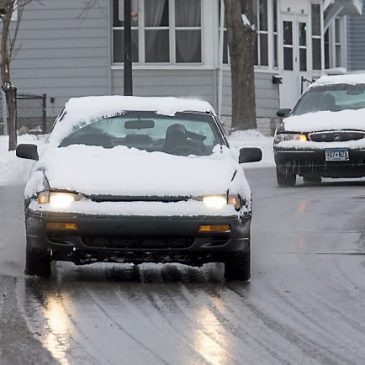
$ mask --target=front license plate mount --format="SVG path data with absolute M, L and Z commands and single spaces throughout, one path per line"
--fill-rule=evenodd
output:
M 331 149 L 326 149 L 325 152 L 325 160 L 329 162 L 334 161 L 349 161 L 349 153 L 348 149 L 344 148 L 335 148 Z

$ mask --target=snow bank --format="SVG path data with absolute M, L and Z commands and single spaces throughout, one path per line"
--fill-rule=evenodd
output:
M 22 184 L 26 182 L 29 178 L 30 172 L 34 163 L 34 161 L 17 158 L 14 151 L 8 152 L 8 136 L 0 136 L 0 185 L 4 185 L 10 183 L 17 183 Z M 44 136 L 24 135 L 18 137 L 18 143 L 31 143 L 39 145 L 42 145 L 44 140 Z
M 258 147 L 262 149 L 263 155 L 262 161 L 257 162 L 240 164 L 245 169 L 249 168 L 266 167 L 276 166 L 275 165 L 273 154 L 273 138 L 262 135 L 259 131 L 255 130 L 247 130 L 245 131 L 238 131 L 234 132 L 228 137 L 230 145 L 238 150 L 243 147 Z

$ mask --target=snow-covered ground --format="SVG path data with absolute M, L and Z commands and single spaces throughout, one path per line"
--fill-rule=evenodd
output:
M 234 132 L 229 136 L 229 140 L 231 147 L 238 149 L 245 147 L 258 147 L 262 149 L 263 157 L 260 162 L 242 164 L 245 170 L 246 168 L 268 167 L 275 166 L 273 154 L 273 137 L 267 137 L 262 134 L 256 130 L 248 130 L 246 131 L 238 131 Z
M 15 157 L 15 152 L 8 152 L 8 136 L 0 136 L 0 184 L 2 185 L 10 183 L 24 183 L 28 180 L 29 174 L 33 164 L 33 161 L 26 160 Z M 229 138 L 231 146 L 238 149 L 245 146 L 260 147 L 263 151 L 263 159 L 259 162 L 243 164 L 244 168 L 273 166 L 274 164 L 272 149 L 272 145 L 273 141 L 272 137 L 266 137 L 256 130 L 244 131 L 234 132 Z M 18 137 L 18 143 L 34 143 L 38 145 L 42 145 L 44 140 L 44 136 L 23 135 Z
M 0 136 L 0 185 L 11 183 L 17 183 L 22 184 L 26 182 L 29 177 L 30 171 L 34 162 L 33 161 L 17 158 L 14 151 L 8 152 L 8 136 Z M 33 143 L 38 145 L 42 144 L 44 140 L 44 136 L 27 135 L 23 135 L 18 137 L 18 143 Z

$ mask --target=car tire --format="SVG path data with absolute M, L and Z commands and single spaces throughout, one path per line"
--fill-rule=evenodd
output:
M 320 184 L 322 180 L 322 178 L 321 177 L 311 176 L 303 176 L 303 182 L 306 184 Z
M 250 250 L 248 252 L 237 254 L 226 259 L 225 264 L 225 270 L 224 275 L 226 280 L 229 281 L 239 280 L 240 281 L 248 281 L 251 275 L 250 264 Z
M 37 276 L 47 278 L 51 275 L 52 271 L 51 266 L 51 256 L 47 252 L 36 250 L 26 249 L 26 257 L 25 268 L 24 272 L 26 275 Z
M 279 186 L 284 187 L 294 186 L 296 182 L 296 173 L 288 169 L 278 168 L 278 166 L 276 170 L 277 178 L 277 182 Z

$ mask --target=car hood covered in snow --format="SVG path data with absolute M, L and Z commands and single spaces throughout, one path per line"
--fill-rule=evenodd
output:
M 285 131 L 300 132 L 312 132 L 330 130 L 339 130 L 343 129 L 354 130 L 365 130 L 365 109 L 359 109 L 357 110 L 344 110 L 335 112 L 327 111 L 322 111 L 289 117 L 284 120 L 284 125 Z
M 226 150 L 224 154 L 218 151 L 211 156 L 201 157 L 192 156 L 188 157 L 180 156 L 175 156 L 160 152 L 147 152 L 122 146 L 111 149 L 105 149 L 101 147 L 75 146 L 70 146 L 65 148 L 52 148 L 47 151 L 35 167 L 35 172 L 26 189 L 26 195 L 31 196 L 42 190 L 43 170 L 52 190 L 64 190 L 78 192 L 87 195 L 146 196 L 196 196 L 216 194 L 223 194 L 230 190 L 234 193 L 240 193 L 247 197 L 251 194 L 242 170 L 230 155 L 232 151 Z

